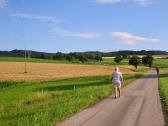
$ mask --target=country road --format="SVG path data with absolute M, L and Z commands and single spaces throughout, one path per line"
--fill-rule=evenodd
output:
M 160 100 L 158 89 L 158 80 L 153 70 L 149 74 L 133 82 L 128 86 L 123 89 L 123 93 L 121 98 L 117 99 L 114 99 L 114 96 L 110 96 L 106 98 L 98 103 L 78 113 L 62 122 L 58 124 L 55 125 L 58 126 L 163 126 L 164 124 L 164 118 L 161 105 Z

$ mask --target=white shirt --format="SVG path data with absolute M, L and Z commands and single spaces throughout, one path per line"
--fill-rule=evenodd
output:
M 121 72 L 117 71 L 114 71 L 112 74 L 112 78 L 114 82 L 114 83 L 119 82 L 121 82 L 122 77 L 123 79 Z

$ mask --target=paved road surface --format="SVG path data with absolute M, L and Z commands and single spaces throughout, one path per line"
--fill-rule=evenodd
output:
M 88 108 L 80 112 L 60 123 L 55 126 L 163 126 L 164 124 L 164 119 L 162 111 L 158 89 L 158 80 L 154 72 L 149 72 L 151 73 L 135 81 L 127 87 L 124 88 L 122 97 L 118 99 L 114 99 L 114 96 L 111 96 L 103 100 L 95 105 Z

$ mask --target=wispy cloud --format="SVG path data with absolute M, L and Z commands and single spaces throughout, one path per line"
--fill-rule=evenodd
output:
M 153 4 L 154 3 L 153 0 L 134 0 L 134 2 L 138 4 L 143 6 L 147 6 Z
M 5 8 L 7 5 L 8 4 L 8 0 L 0 0 L 0 9 Z
M 111 4 L 117 3 L 122 1 L 120 0 L 96 0 L 97 3 L 107 4 L 108 3 L 113 3 Z
M 160 40 L 156 38 L 149 38 L 135 35 L 125 32 L 113 32 L 110 34 L 114 37 L 127 44 L 135 44 L 139 42 L 159 42 Z
M 95 0 L 96 3 L 105 4 L 111 4 L 122 3 L 126 3 L 130 2 L 135 3 L 142 6 L 146 6 L 150 5 L 154 3 L 154 0 Z
M 19 18 L 31 19 L 44 21 L 53 22 L 59 22 L 62 20 L 57 18 L 58 17 L 50 16 L 45 16 L 37 15 L 26 13 L 14 13 L 16 14 L 11 14 L 11 16 Z
M 64 36 L 75 37 L 81 38 L 84 39 L 96 39 L 100 37 L 101 35 L 101 33 L 97 32 L 75 32 L 69 31 L 59 28 L 55 28 L 54 30 L 54 34 L 57 33 L 55 34 L 60 34 Z

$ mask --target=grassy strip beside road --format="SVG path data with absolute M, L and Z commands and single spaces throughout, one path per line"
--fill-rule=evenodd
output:
M 17 82 L 0 82 L 0 125 L 4 126 L 8 125 L 27 126 L 49 126 L 53 123 L 62 120 L 68 116 L 81 110 L 103 98 L 107 96 L 111 93 L 113 93 L 113 89 L 111 86 L 111 76 L 95 76 L 93 77 L 86 77 L 70 79 L 56 81 L 44 82 L 21 83 Z M 141 74 L 133 75 L 124 75 L 125 80 L 127 84 L 143 75 Z
M 160 94 L 163 105 L 163 108 L 165 117 L 166 125 L 168 125 L 168 68 L 164 69 L 162 69 L 160 77 Z

